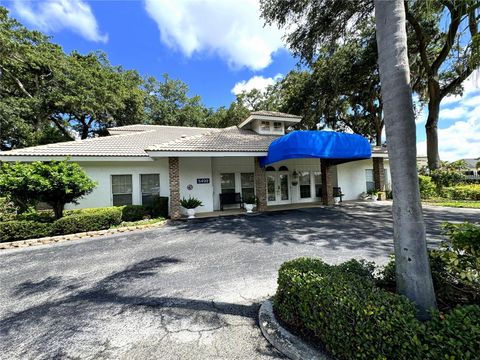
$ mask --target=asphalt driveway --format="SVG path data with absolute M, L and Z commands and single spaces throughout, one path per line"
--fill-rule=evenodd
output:
M 341 207 L 294 210 L 249 216 L 241 216 L 172 223 L 160 229 L 101 238 L 76 241 L 0 252 L 0 358 L 5 359 L 263 359 L 282 358 L 262 337 L 256 323 L 258 308 L 262 300 L 274 294 L 277 270 L 282 262 L 300 256 L 321 256 L 326 262 L 335 263 L 352 258 L 366 258 L 382 264 L 393 250 L 390 206 L 375 204 L 351 204 Z M 480 221 L 480 210 L 428 208 L 425 211 L 429 241 L 433 243 L 441 238 L 439 225 L 444 221 Z

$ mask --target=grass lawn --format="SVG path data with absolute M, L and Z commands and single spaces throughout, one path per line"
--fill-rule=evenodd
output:
M 454 200 L 448 199 L 437 198 L 433 199 L 430 199 L 422 201 L 426 204 L 437 206 L 455 207 L 460 208 L 473 208 L 480 209 L 480 201 L 470 200 Z
M 142 225 L 148 225 L 157 223 L 161 223 L 165 221 L 166 220 L 162 217 L 158 218 L 156 218 L 143 220 L 128 222 L 123 222 L 118 225 L 110 227 L 113 228 L 124 227 Z

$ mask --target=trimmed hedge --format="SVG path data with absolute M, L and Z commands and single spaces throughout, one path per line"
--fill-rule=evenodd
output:
M 122 221 L 130 222 L 142 220 L 147 217 L 150 217 L 150 213 L 148 209 L 144 206 L 140 205 L 126 205 L 120 207 L 122 210 Z
M 54 233 L 59 235 L 90 231 L 94 231 L 107 229 L 115 225 L 119 225 L 122 221 L 122 209 L 119 207 L 112 207 L 108 208 L 102 208 L 85 212 L 69 215 L 57 220 L 53 225 Z
M 415 318 L 416 310 L 413 304 L 404 297 L 384 290 L 376 286 L 371 265 L 353 260 L 338 266 L 330 266 L 317 259 L 300 258 L 283 264 L 279 270 L 278 287 L 274 302 L 274 309 L 277 316 L 284 322 L 302 333 L 319 341 L 329 353 L 340 359 L 434 359 L 443 358 L 474 359 L 480 352 L 480 306 L 462 307 L 443 316 L 438 313 L 433 314 L 433 320 L 422 323 Z
M 53 228 L 52 224 L 48 223 L 44 223 L 31 221 L 21 220 L 14 220 L 12 221 L 0 222 L 0 242 L 5 242 L 29 239 L 34 238 L 39 238 L 53 235 Z
M 468 185 L 461 185 L 445 188 L 442 191 L 442 196 L 449 199 L 458 200 L 475 200 L 480 201 L 480 184 L 472 184 Z
M 431 177 L 422 175 L 418 175 L 419 180 L 419 184 L 420 194 L 422 199 L 427 199 L 436 196 L 436 190 L 437 188 Z

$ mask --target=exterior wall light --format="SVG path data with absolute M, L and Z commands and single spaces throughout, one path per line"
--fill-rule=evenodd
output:
M 295 169 L 292 174 L 292 186 L 294 186 L 298 185 L 299 178 L 299 174 L 298 174 Z

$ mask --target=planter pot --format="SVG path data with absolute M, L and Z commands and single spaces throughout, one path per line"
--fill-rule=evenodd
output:
M 195 209 L 187 209 L 187 214 L 189 219 L 195 218 Z
M 254 204 L 245 204 L 245 208 L 247 213 L 251 213 L 254 211 L 252 211 L 254 207 Z
M 340 197 L 334 197 L 334 204 L 337 205 L 340 203 Z
M 372 193 L 371 198 L 373 201 L 377 201 L 378 199 L 378 195 L 377 194 L 373 194 Z

